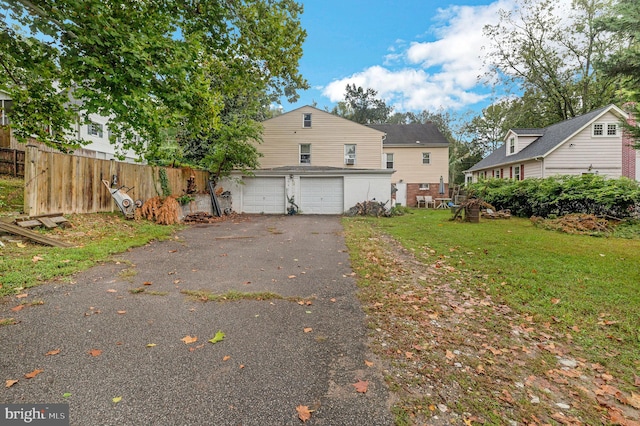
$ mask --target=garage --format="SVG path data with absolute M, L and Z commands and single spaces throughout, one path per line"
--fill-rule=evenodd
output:
M 243 188 L 243 212 L 249 213 L 281 214 L 285 213 L 285 179 L 282 177 L 266 177 L 246 178 L 245 176 Z
M 342 177 L 300 177 L 300 209 L 305 214 L 342 214 L 344 211 L 344 195 L 343 191 L 344 185 Z

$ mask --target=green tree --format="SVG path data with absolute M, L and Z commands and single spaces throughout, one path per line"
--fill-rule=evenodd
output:
M 332 109 L 331 113 L 343 117 L 361 124 L 369 124 L 382 123 L 386 122 L 393 109 L 392 107 L 387 106 L 383 99 L 376 99 L 377 91 L 371 88 L 365 89 L 348 84 L 346 87 L 345 100 L 339 103 Z
M 599 63 L 603 72 L 619 81 L 621 95 L 624 100 L 635 102 L 635 116 L 640 118 L 640 2 L 633 0 L 619 0 L 614 6 L 609 14 L 600 18 L 598 22 L 601 28 L 612 33 L 624 42 L 624 47 Z M 640 150 L 640 128 L 636 126 L 627 126 L 627 130 L 632 134 L 636 141 L 635 148 Z
M 598 74 L 594 68 L 595 61 L 620 48 L 619 40 L 595 25 L 598 14 L 610 7 L 611 0 L 573 0 L 570 11 L 560 11 L 557 3 L 550 0 L 519 0 L 517 11 L 501 11 L 499 24 L 486 26 L 484 30 L 492 42 L 486 60 L 491 67 L 491 76 L 503 82 L 511 83 L 537 105 L 536 115 L 542 117 L 545 125 L 571 118 L 615 101 L 615 86 L 612 78 Z
M 220 131 L 223 121 L 221 116 L 231 96 L 222 90 L 236 90 L 270 100 L 284 96 L 294 102 L 297 90 L 308 87 L 298 70 L 305 33 L 298 20 L 303 8 L 293 0 L 228 0 L 224 2 L 189 2 L 181 0 L 150 0 L 133 2 L 124 0 L 44 0 L 34 4 L 27 0 L 1 0 L 0 38 L 3 43 L 0 60 L 4 69 L 0 76 L 0 89 L 8 93 L 14 101 L 12 115 L 14 134 L 22 139 L 36 133 L 43 143 L 61 149 L 73 148 L 77 142 L 66 138 L 76 123 L 76 113 L 82 113 L 82 121 L 92 112 L 109 117 L 113 141 L 120 137 L 124 146 L 142 152 L 147 148 L 140 140 L 158 146 L 169 129 L 184 127 L 204 140 Z M 239 115 L 226 121 L 241 123 L 241 128 L 253 135 L 253 125 L 244 125 L 243 116 Z M 47 125 L 48 133 L 38 130 Z

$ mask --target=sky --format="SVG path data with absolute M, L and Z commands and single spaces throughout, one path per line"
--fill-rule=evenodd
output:
M 452 2 L 427 0 L 298 0 L 305 6 L 301 22 L 308 35 L 303 46 L 304 54 L 300 62 L 300 71 L 312 88 L 299 92 L 300 100 L 294 104 L 282 102 L 284 112 L 316 102 L 318 108 L 331 108 L 343 98 L 346 84 L 375 89 L 380 97 L 397 112 L 429 110 L 435 112 L 441 109 L 456 112 L 480 111 L 502 95 L 478 79 L 485 71 L 481 55 L 487 43 L 482 30 L 485 25 L 498 23 L 498 10 L 511 10 L 515 0 L 456 0 Z

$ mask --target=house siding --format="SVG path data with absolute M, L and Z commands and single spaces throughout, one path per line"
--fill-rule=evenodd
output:
M 448 183 L 448 147 L 415 147 L 383 146 L 383 154 L 394 153 L 394 168 L 396 171 L 392 176 L 392 182 L 395 183 L 402 181 L 409 183 L 434 183 L 439 184 L 440 176 L 442 176 L 445 183 Z M 430 164 L 426 165 L 422 163 L 422 152 L 430 152 Z
M 592 136 L 592 125 L 590 125 L 558 147 L 546 157 L 544 162 L 545 170 L 545 177 L 556 175 L 577 175 L 590 172 L 600 174 L 612 178 L 619 178 L 622 174 L 622 157 L 620 128 L 616 137 L 608 137 L 602 136 L 598 137 Z M 611 113 L 607 113 L 594 123 L 617 123 L 620 119 Z
M 272 168 L 277 167 L 299 165 L 299 144 L 311 144 L 311 166 L 350 167 L 361 169 L 384 169 L 382 154 L 382 140 L 383 132 L 378 131 L 309 106 L 298 109 L 264 122 L 263 143 L 258 145 L 258 150 L 264 155 L 260 160 L 260 168 Z M 346 166 L 344 162 L 344 144 L 356 144 L 356 164 L 352 166 Z M 306 113 L 312 113 L 312 127 L 303 129 L 302 115 Z

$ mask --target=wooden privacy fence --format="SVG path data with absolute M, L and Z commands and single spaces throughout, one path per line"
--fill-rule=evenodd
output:
M 25 152 L 14 149 L 0 148 L 0 174 L 9 174 L 15 177 L 20 176 L 24 176 Z
M 114 175 L 117 176 L 117 187 L 124 185 L 133 188 L 127 193 L 135 200 L 140 199 L 144 202 L 148 199 L 162 194 L 159 175 L 159 167 L 117 162 L 113 160 L 105 160 L 41 151 L 35 146 L 28 145 L 26 149 L 25 168 L 25 185 L 24 210 L 27 215 L 34 216 L 55 213 L 89 213 L 114 211 L 118 209 L 109 191 L 102 182 L 103 179 L 111 182 Z M 195 171 L 187 168 L 181 169 L 165 168 L 168 180 L 168 185 L 173 195 L 180 196 L 187 187 L 187 179 L 194 173 L 198 192 L 206 191 L 209 172 Z

